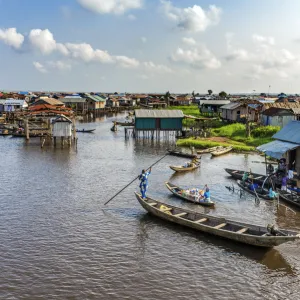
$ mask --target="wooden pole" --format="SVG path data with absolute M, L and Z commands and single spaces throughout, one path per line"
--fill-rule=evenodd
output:
M 118 195 L 129 186 L 137 179 L 138 179 L 140 175 L 138 175 L 138 176 L 134 178 L 131 182 L 124 187 L 112 197 L 106 202 L 103 204 L 106 205 Z M 166 154 L 161 158 L 145 170 L 148 170 L 160 161 L 165 157 L 169 154 L 168 153 Z

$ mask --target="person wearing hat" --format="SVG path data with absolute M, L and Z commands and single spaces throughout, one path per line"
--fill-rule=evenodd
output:
M 142 174 L 139 177 L 140 183 L 139 188 L 140 186 L 140 191 L 143 199 L 147 198 L 146 197 L 146 194 L 148 186 L 148 177 L 151 173 L 151 166 L 148 173 L 144 170 L 142 170 Z

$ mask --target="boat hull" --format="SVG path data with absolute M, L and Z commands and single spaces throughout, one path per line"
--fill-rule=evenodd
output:
M 217 147 L 213 147 L 201 150 L 197 150 L 198 155 L 199 154 L 210 153 L 218 149 L 222 148 L 222 146 L 215 146 Z
M 194 199 L 180 194 L 175 191 L 175 189 L 180 189 L 180 188 L 168 182 L 165 183 L 165 184 L 169 191 L 175 195 L 177 197 L 186 201 L 191 202 L 195 204 L 201 205 L 204 206 L 213 208 L 215 205 L 215 203 L 213 202 L 197 201 Z
M 190 167 L 174 166 L 169 166 L 173 171 L 178 172 L 186 172 L 194 170 L 200 167 L 200 163 L 196 164 L 196 166 Z
M 263 199 L 266 200 L 270 200 L 270 201 L 274 200 L 274 198 L 270 198 L 268 195 L 268 191 L 264 189 L 264 194 L 261 193 L 261 188 L 256 189 L 256 194 L 255 191 L 250 190 L 247 186 L 244 186 L 243 182 L 239 180 L 237 180 L 237 183 L 239 187 L 240 187 L 247 192 L 255 196 L 259 196 L 258 197 Z
M 278 190 L 279 195 L 281 200 L 300 209 L 300 196 L 294 193 L 289 193 L 285 191 L 280 191 Z
M 189 220 L 175 215 L 169 214 L 164 211 L 159 209 L 149 204 L 151 201 L 157 204 L 156 206 L 159 207 L 161 205 L 166 206 L 170 208 L 176 212 L 185 212 L 194 216 L 198 218 L 205 218 L 209 219 L 216 220 L 216 222 L 229 222 L 233 225 L 250 228 L 255 226 L 257 229 L 261 229 L 263 233 L 265 228 L 265 227 L 258 226 L 249 224 L 226 220 L 227 219 L 217 218 L 210 215 L 202 214 L 196 212 L 183 209 L 163 203 L 148 197 L 146 199 L 142 199 L 140 194 L 135 193 L 136 197 L 140 204 L 146 211 L 155 216 L 162 219 L 187 227 L 209 234 L 219 237 L 228 239 L 237 242 L 259 247 L 263 247 L 268 248 L 276 246 L 290 241 L 294 241 L 299 239 L 298 232 L 286 231 L 294 235 L 291 236 L 255 236 L 243 233 L 232 232 L 227 230 L 219 229 Z
M 178 156 L 178 157 L 193 158 L 198 158 L 197 154 L 191 154 L 185 153 L 178 151 L 168 150 L 169 155 Z
M 231 151 L 232 151 L 232 147 L 229 147 L 219 150 L 211 152 L 212 156 L 219 156 L 227 153 Z

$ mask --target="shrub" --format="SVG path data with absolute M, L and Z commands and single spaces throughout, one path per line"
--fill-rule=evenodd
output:
M 231 137 L 236 136 L 245 137 L 245 130 L 246 132 L 245 126 L 244 124 L 236 123 L 228 125 L 227 125 L 213 130 L 213 134 L 217 136 L 227 137 Z
M 252 129 L 251 135 L 254 137 L 265 138 L 269 138 L 271 137 L 280 130 L 280 127 L 278 126 L 262 126 L 257 128 L 253 130 Z

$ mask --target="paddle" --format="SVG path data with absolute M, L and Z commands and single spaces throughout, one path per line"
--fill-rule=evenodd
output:
M 138 179 L 140 175 L 139 175 L 136 177 L 128 184 L 118 192 L 106 202 L 103 204 L 106 205 L 118 195 L 129 186 L 137 179 Z M 168 153 L 164 155 L 164 156 L 154 163 L 149 167 L 146 170 L 146 171 L 150 169 L 153 166 L 163 159 L 165 157 L 169 154 Z

